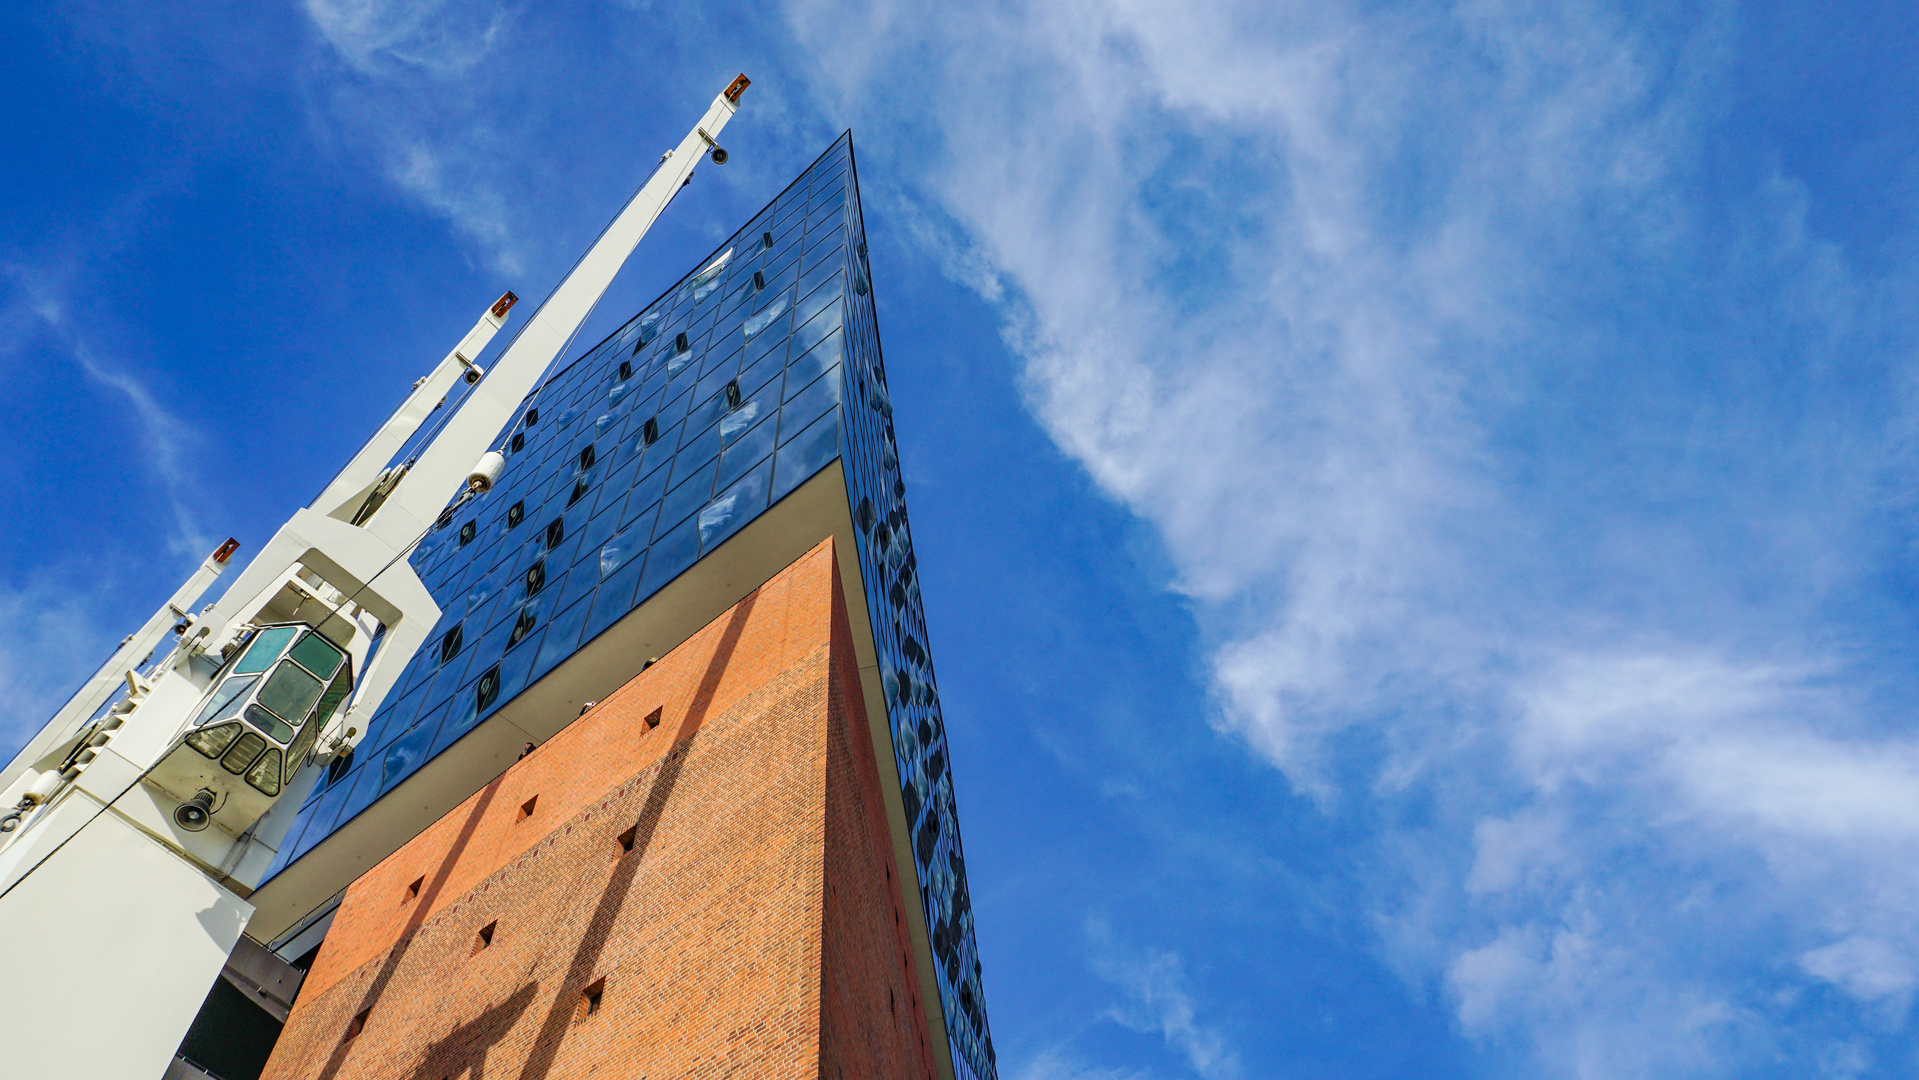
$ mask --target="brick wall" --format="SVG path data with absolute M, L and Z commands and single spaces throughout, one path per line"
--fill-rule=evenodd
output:
M 826 748 L 825 829 L 826 872 L 823 922 L 822 1031 L 822 1080 L 874 1077 L 902 1080 L 933 1080 L 932 1050 L 926 1045 L 927 1022 L 912 961 L 912 949 L 884 819 L 878 768 L 874 760 L 843 596 L 833 591 L 830 717 Z
M 894 875 L 833 547 L 827 540 L 351 885 L 264 1076 L 271 1078 L 708 1077 L 913 1078 L 932 1074 Z

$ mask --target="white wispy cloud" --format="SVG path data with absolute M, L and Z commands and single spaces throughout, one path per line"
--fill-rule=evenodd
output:
M 1121 946 L 1104 923 L 1096 920 L 1088 924 L 1088 936 L 1093 949 L 1093 971 L 1125 992 L 1127 998 L 1106 1013 L 1104 1017 L 1132 1030 L 1161 1035 L 1168 1046 L 1183 1057 L 1194 1072 L 1207 1080 L 1233 1080 L 1241 1074 L 1241 1060 L 1218 1031 L 1201 1023 L 1179 954 L 1158 950 L 1135 951 Z
M 1042 1051 L 1023 1064 L 1015 1075 L 1021 1080 L 1147 1080 L 1150 1074 L 1137 1070 L 1124 1068 L 1112 1069 L 1090 1066 L 1074 1058 L 1066 1050 L 1055 1047 Z
M 192 496 L 197 480 L 188 460 L 199 439 L 191 426 L 172 413 L 147 384 L 122 365 L 101 357 L 69 317 L 65 274 L 44 272 L 28 266 L 8 263 L 0 267 L 19 289 L 13 313 L 32 319 L 58 342 L 60 348 L 90 379 L 109 391 L 128 409 L 136 423 L 141 461 L 151 470 L 162 488 L 164 508 L 172 524 L 167 536 L 168 549 L 177 556 L 202 555 L 214 547 L 203 527 Z M 9 344 L 9 352 L 21 345 L 17 340 Z
M 1803 189 L 1776 173 L 1708 206 L 1696 174 L 1729 65 L 1731 16 L 1718 6 L 1652 27 L 1609 5 L 1043 4 L 988 9 L 796 0 L 786 7 L 832 108 L 916 154 L 890 160 L 930 207 L 911 230 L 954 277 L 1003 307 L 1002 335 L 1024 359 L 1033 414 L 1103 487 L 1157 527 L 1211 638 L 1220 721 L 1327 809 L 1417 795 L 1439 807 L 1426 832 L 1381 834 L 1370 859 L 1381 948 L 1403 970 L 1442 985 L 1469 1035 L 1518 1046 L 1548 1073 L 1586 1077 L 1726 1075 L 1770 1054 L 1856 1072 L 1864 1049 L 1800 1031 L 1795 994 L 1829 984 L 1890 1025 L 1903 1024 L 1919 950 L 1910 931 L 1919 746 L 1885 732 L 1907 718 L 1885 683 L 1830 605 L 1872 557 L 1860 523 L 1905 488 L 1898 433 L 1829 373 L 1849 359 L 1868 300 L 1841 252 L 1809 228 Z M 887 89 L 906 85 L 923 113 L 895 111 Z M 1756 364 L 1781 380 L 1758 390 Z
M 388 179 L 475 244 L 502 275 L 519 274 L 524 259 L 507 197 L 499 185 L 504 140 L 499 128 L 504 94 L 486 92 L 487 85 L 499 82 L 498 67 L 492 79 L 475 79 L 475 68 L 490 57 L 498 61 L 497 48 L 510 27 L 510 13 L 500 4 L 460 2 L 396 3 L 385 0 L 309 0 L 304 7 L 318 34 L 351 74 L 325 73 L 318 84 L 322 126 L 347 130 L 350 143 L 373 155 Z

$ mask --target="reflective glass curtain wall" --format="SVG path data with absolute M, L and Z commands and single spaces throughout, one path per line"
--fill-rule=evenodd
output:
M 940 708 L 927 640 L 878 336 L 849 133 L 684 280 L 534 392 L 503 437 L 508 466 L 489 494 L 451 507 L 410 559 L 444 611 L 427 644 L 413 657 L 354 752 L 315 787 L 294 822 L 275 872 L 305 853 L 835 458 L 842 459 L 916 866 L 955 1067 L 964 1080 L 996 1077 Z

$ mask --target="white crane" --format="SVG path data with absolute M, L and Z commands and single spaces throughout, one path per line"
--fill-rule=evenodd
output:
M 216 604 L 196 616 L 189 610 L 224 568 L 238 543 L 226 542 L 102 667 L 0 773 L 0 955 L 10 976 L 0 980 L 0 1055 L 10 1076 L 160 1077 L 253 911 L 246 899 L 263 875 L 320 761 L 352 744 L 441 613 L 406 558 L 452 498 L 491 487 L 504 462 L 489 444 L 583 323 L 633 250 L 703 157 L 727 160 L 717 141 L 749 82 L 742 74 L 721 93 L 486 371 L 475 362 L 509 316 L 516 297 L 502 295 L 316 498 L 282 525 Z M 470 387 L 456 409 L 407 462 L 393 460 L 462 379 Z M 94 716 L 123 684 L 128 693 L 101 717 Z

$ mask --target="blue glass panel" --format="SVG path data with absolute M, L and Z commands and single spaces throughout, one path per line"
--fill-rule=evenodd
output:
M 681 572 L 697 558 L 699 549 L 697 519 L 689 518 L 655 541 L 649 553 L 636 600 L 642 600 Z
M 840 369 L 835 368 L 792 395 L 782 410 L 782 430 L 787 436 L 810 423 L 819 416 L 840 403 L 841 389 Z
M 581 630 L 590 606 L 585 603 L 577 603 L 553 619 L 541 643 L 539 652 L 529 675 L 529 685 L 572 653 L 579 640 Z
M 694 389 L 695 401 L 720 401 L 722 410 L 724 398 L 721 392 L 737 372 L 724 368 L 718 368 L 708 375 Z
M 772 452 L 778 423 L 770 420 L 760 424 L 722 454 L 716 481 L 716 489 L 724 490 L 748 470 Z
M 315 807 L 309 804 L 297 812 L 294 820 L 283 839 L 275 857 L 268 869 L 266 877 L 270 878 L 304 850 L 299 844 L 314 815 Z
M 834 271 L 834 278 L 819 286 L 807 295 L 796 310 L 795 317 L 796 323 L 803 326 L 831 304 L 839 302 L 842 293 L 837 264 L 821 268 Z
M 599 581 L 597 558 L 597 547 L 588 551 L 586 557 L 582 559 L 569 574 L 554 603 L 561 608 L 568 607 L 583 599 L 595 589 Z
M 599 572 L 603 579 L 611 576 L 646 550 L 650 535 L 650 523 L 645 523 L 645 528 L 633 527 L 621 532 L 611 538 L 599 551 Z
M 643 569 L 643 552 L 619 568 L 603 581 L 592 602 L 592 609 L 582 635 L 582 641 L 591 640 L 631 609 L 636 586 Z
M 707 502 L 713 490 L 713 479 L 716 469 L 717 462 L 710 462 L 669 493 L 663 502 L 659 525 L 663 530 L 677 525 Z
M 434 739 L 434 749 L 430 753 L 435 753 L 456 741 L 478 723 L 477 703 L 473 682 L 468 682 L 453 695 L 439 721 L 440 729 Z M 433 722 L 430 717 L 426 722 Z
M 806 248 L 806 259 L 800 263 L 800 270 L 811 270 L 815 267 L 823 267 L 827 261 L 841 261 L 845 250 L 835 242 L 828 242 L 819 246 Z
M 656 500 L 635 514 L 630 508 L 638 503 L 638 494 L 629 504 L 629 516 L 623 522 L 621 527 L 623 531 L 629 531 L 637 538 L 649 537 L 654 533 L 657 522 L 660 503 Z M 640 543 L 644 545 L 645 541 L 641 539 Z
M 422 763 L 434 740 L 435 731 L 430 721 L 410 729 L 391 743 L 382 756 L 382 788 L 389 790 L 409 775 Z
M 593 519 L 584 531 L 574 561 L 585 560 L 595 558 L 600 548 L 612 535 L 617 529 L 619 521 L 619 507 L 615 506 L 611 512 L 601 514 Z
M 777 379 L 784 368 L 784 352 L 775 351 L 749 365 L 738 378 L 743 395 L 751 396 L 770 385 L 775 395 L 779 393 Z
M 413 693 L 403 698 L 389 712 L 383 707 L 381 716 L 377 716 L 360 744 L 375 750 L 407 728 L 417 716 L 426 698 L 426 694 L 422 691 Z
M 796 354 L 807 350 L 841 328 L 843 305 L 829 305 L 826 309 L 803 326 L 794 334 L 792 350 Z
M 642 510 L 660 501 L 660 495 L 666 495 L 666 481 L 674 475 L 668 468 L 657 468 L 633 486 L 633 495 L 628 499 L 620 528 L 626 528 L 626 523 L 636 518 Z
M 753 470 L 720 495 L 697 516 L 702 551 L 710 551 L 765 508 L 768 500 L 768 484 L 771 465 L 769 460 Z
M 842 360 L 843 348 L 843 335 L 836 331 L 788 364 L 788 382 L 795 387 L 804 387 Z
M 838 452 L 838 414 L 836 410 L 815 423 L 782 446 L 775 460 L 771 497 L 775 502 L 831 461 Z
M 536 659 L 544 631 L 542 627 L 532 631 L 526 639 L 510 649 L 501 663 L 501 686 L 496 707 L 512 700 L 525 686 L 529 672 Z
M 722 417 L 719 427 L 722 442 L 729 445 L 755 425 L 759 420 L 771 415 L 778 400 L 777 393 L 762 393 L 742 401 L 739 407 L 731 410 Z
M 680 453 L 683 459 L 688 452 L 686 447 L 705 434 L 726 410 L 725 395 L 716 392 L 708 396 L 695 399 L 701 403 L 694 407 L 686 420 Z M 724 387 L 726 380 L 720 380 L 720 386 Z
M 744 323 L 743 330 L 746 342 L 751 343 L 770 331 L 778 334 L 783 324 L 779 323 L 780 317 L 785 314 L 789 305 L 789 298 L 783 293 L 774 293 L 778 283 L 770 283 L 766 299 Z
M 302 852 L 328 835 L 337 820 L 340 807 L 351 792 L 353 780 L 357 779 L 357 774 L 350 774 L 334 785 L 311 807 L 311 822 L 306 835 L 302 837 Z
M 381 771 L 377 763 L 363 764 L 355 768 L 351 792 L 343 802 L 338 821 L 342 825 L 350 821 L 381 793 Z
M 823 286 L 831 283 L 834 276 L 842 271 L 842 264 L 827 262 L 811 269 L 802 277 L 796 295 L 803 298 L 812 296 Z M 803 322 L 811 315 L 804 315 L 799 317 L 798 321 Z

